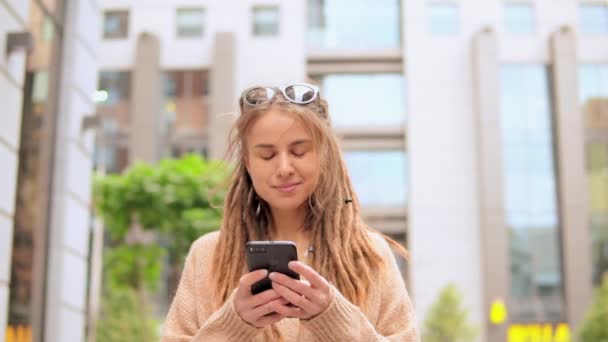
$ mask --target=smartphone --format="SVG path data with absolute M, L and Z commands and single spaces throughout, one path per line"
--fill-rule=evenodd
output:
M 295 243 L 291 241 L 251 241 L 246 244 L 246 251 L 248 268 L 250 272 L 261 269 L 265 269 L 269 272 L 280 272 L 294 279 L 300 279 L 299 274 L 289 269 L 287 264 L 291 261 L 297 261 L 297 249 Z M 253 285 L 251 290 L 254 295 L 272 288 L 271 280 L 267 277 Z

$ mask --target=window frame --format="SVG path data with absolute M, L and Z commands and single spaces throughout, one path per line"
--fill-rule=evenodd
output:
M 130 30 L 130 11 L 127 9 L 111 9 L 103 11 L 103 19 L 102 36 L 103 40 L 123 40 L 129 38 Z M 109 33 L 106 29 L 106 24 L 109 16 L 113 15 L 117 17 L 119 21 L 119 26 L 118 33 Z M 122 23 L 125 27 L 120 27 Z

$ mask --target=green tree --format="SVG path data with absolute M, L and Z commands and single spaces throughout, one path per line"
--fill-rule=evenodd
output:
M 430 309 L 424 324 L 424 336 L 423 341 L 428 342 L 469 342 L 475 339 L 477 335 L 477 329 L 468 322 L 468 311 L 462 307 L 462 297 L 455 284 L 450 284 L 442 289 L 437 300 Z
M 94 203 L 107 231 L 107 243 L 104 252 L 104 279 L 102 299 L 101 316 L 97 331 L 100 341 L 147 341 L 156 336 L 151 314 L 150 295 L 157 292 L 164 259 L 169 263 L 169 283 L 167 296 L 171 296 L 176 287 L 184 260 L 190 246 L 198 237 L 219 228 L 222 216 L 222 204 L 226 192 L 225 183 L 229 168 L 221 161 L 207 161 L 196 155 L 187 155 L 180 159 L 166 159 L 155 165 L 138 163 L 124 173 L 98 176 L 94 180 Z M 134 318 L 130 320 L 117 318 L 125 315 Z M 125 333 L 116 335 L 111 331 L 121 331 Z M 117 336 L 125 337 L 117 340 Z
M 608 273 L 604 275 L 602 285 L 597 289 L 593 303 L 583 323 L 579 333 L 580 342 L 608 342 Z

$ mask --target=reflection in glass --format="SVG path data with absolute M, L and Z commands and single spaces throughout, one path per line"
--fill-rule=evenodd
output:
M 553 322 L 563 319 L 563 287 L 560 258 L 559 225 L 557 206 L 556 178 L 554 168 L 552 126 L 551 121 L 553 117 L 550 101 L 547 69 L 542 65 L 506 65 L 501 67 L 501 100 L 506 216 L 510 237 L 511 279 L 511 293 L 512 297 L 511 314 L 513 321 L 542 321 Z
M 406 175 L 407 165 L 407 159 L 404 151 L 387 151 L 348 151 L 343 154 L 346 162 L 353 185 L 362 206 L 372 206 L 405 207 L 407 200 L 407 179 Z
M 41 208 L 46 199 L 46 186 L 42 181 L 45 177 L 41 166 L 47 162 L 43 160 L 45 136 L 49 133 L 52 122 L 50 114 L 54 107 L 50 99 L 54 72 L 58 69 L 54 67 L 53 50 L 59 46 L 62 34 L 62 25 L 55 27 L 53 23 L 58 22 L 58 18 L 51 17 L 61 6 L 60 1 L 31 1 L 29 7 L 27 29 L 33 36 L 33 50 L 28 54 L 23 89 L 23 102 L 21 128 L 18 155 L 19 153 L 12 245 L 10 249 L 10 275 L 8 304 L 1 309 L 6 311 L 6 315 L 0 315 L 5 318 L 0 324 L 7 324 L 6 329 L 0 329 L 7 334 L 0 337 L 0 341 L 8 340 L 17 335 L 22 336 L 24 341 L 29 341 L 43 332 L 34 330 L 41 327 L 35 325 L 40 319 L 41 309 L 44 299 L 44 262 L 46 255 L 46 225 L 43 224 Z
M 579 20 L 581 32 L 587 34 L 608 34 L 608 4 L 599 4 L 601 3 L 593 4 L 589 3 L 587 4 L 581 4 L 579 10 Z
M 580 99 L 584 121 L 586 137 L 586 162 L 589 194 L 592 246 L 593 268 L 593 282 L 596 286 L 600 285 L 602 277 L 608 270 L 608 64 L 595 65 L 589 64 L 580 66 L 579 76 L 580 84 Z
M 308 0 L 308 34 L 309 46 L 313 48 L 326 49 L 383 49 L 398 48 L 400 44 L 400 0 Z
M 379 74 L 327 74 L 320 79 L 322 95 L 331 103 L 329 109 L 332 120 L 332 124 L 336 127 L 363 127 L 404 125 L 406 116 L 405 109 L 405 81 L 403 75 L 398 73 L 383 73 Z
M 200 8 L 178 8 L 177 11 L 177 16 L 176 20 L 177 24 L 176 28 L 177 32 L 177 36 L 184 38 L 199 37 L 203 35 L 204 27 L 204 9 Z
M 505 6 L 505 31 L 512 34 L 531 34 L 534 30 L 534 13 L 532 4 L 524 3 L 507 3 Z
M 453 35 L 458 34 L 459 19 L 458 18 L 458 5 L 450 3 L 432 3 L 428 5 L 429 9 L 430 20 L 429 18 L 430 32 L 434 35 Z
M 274 36 L 278 35 L 279 31 L 279 6 L 259 6 L 253 8 L 253 34 L 256 36 Z

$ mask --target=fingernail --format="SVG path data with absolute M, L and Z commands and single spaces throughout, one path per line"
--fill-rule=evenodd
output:
M 288 263 L 288 267 L 291 268 L 295 266 L 296 264 L 296 262 L 295 261 L 291 261 Z
M 276 274 L 277 273 L 274 272 L 270 273 L 269 277 L 270 279 L 274 279 L 276 278 Z
M 264 269 L 265 270 L 261 270 L 260 274 L 264 276 L 268 275 L 268 271 Z

